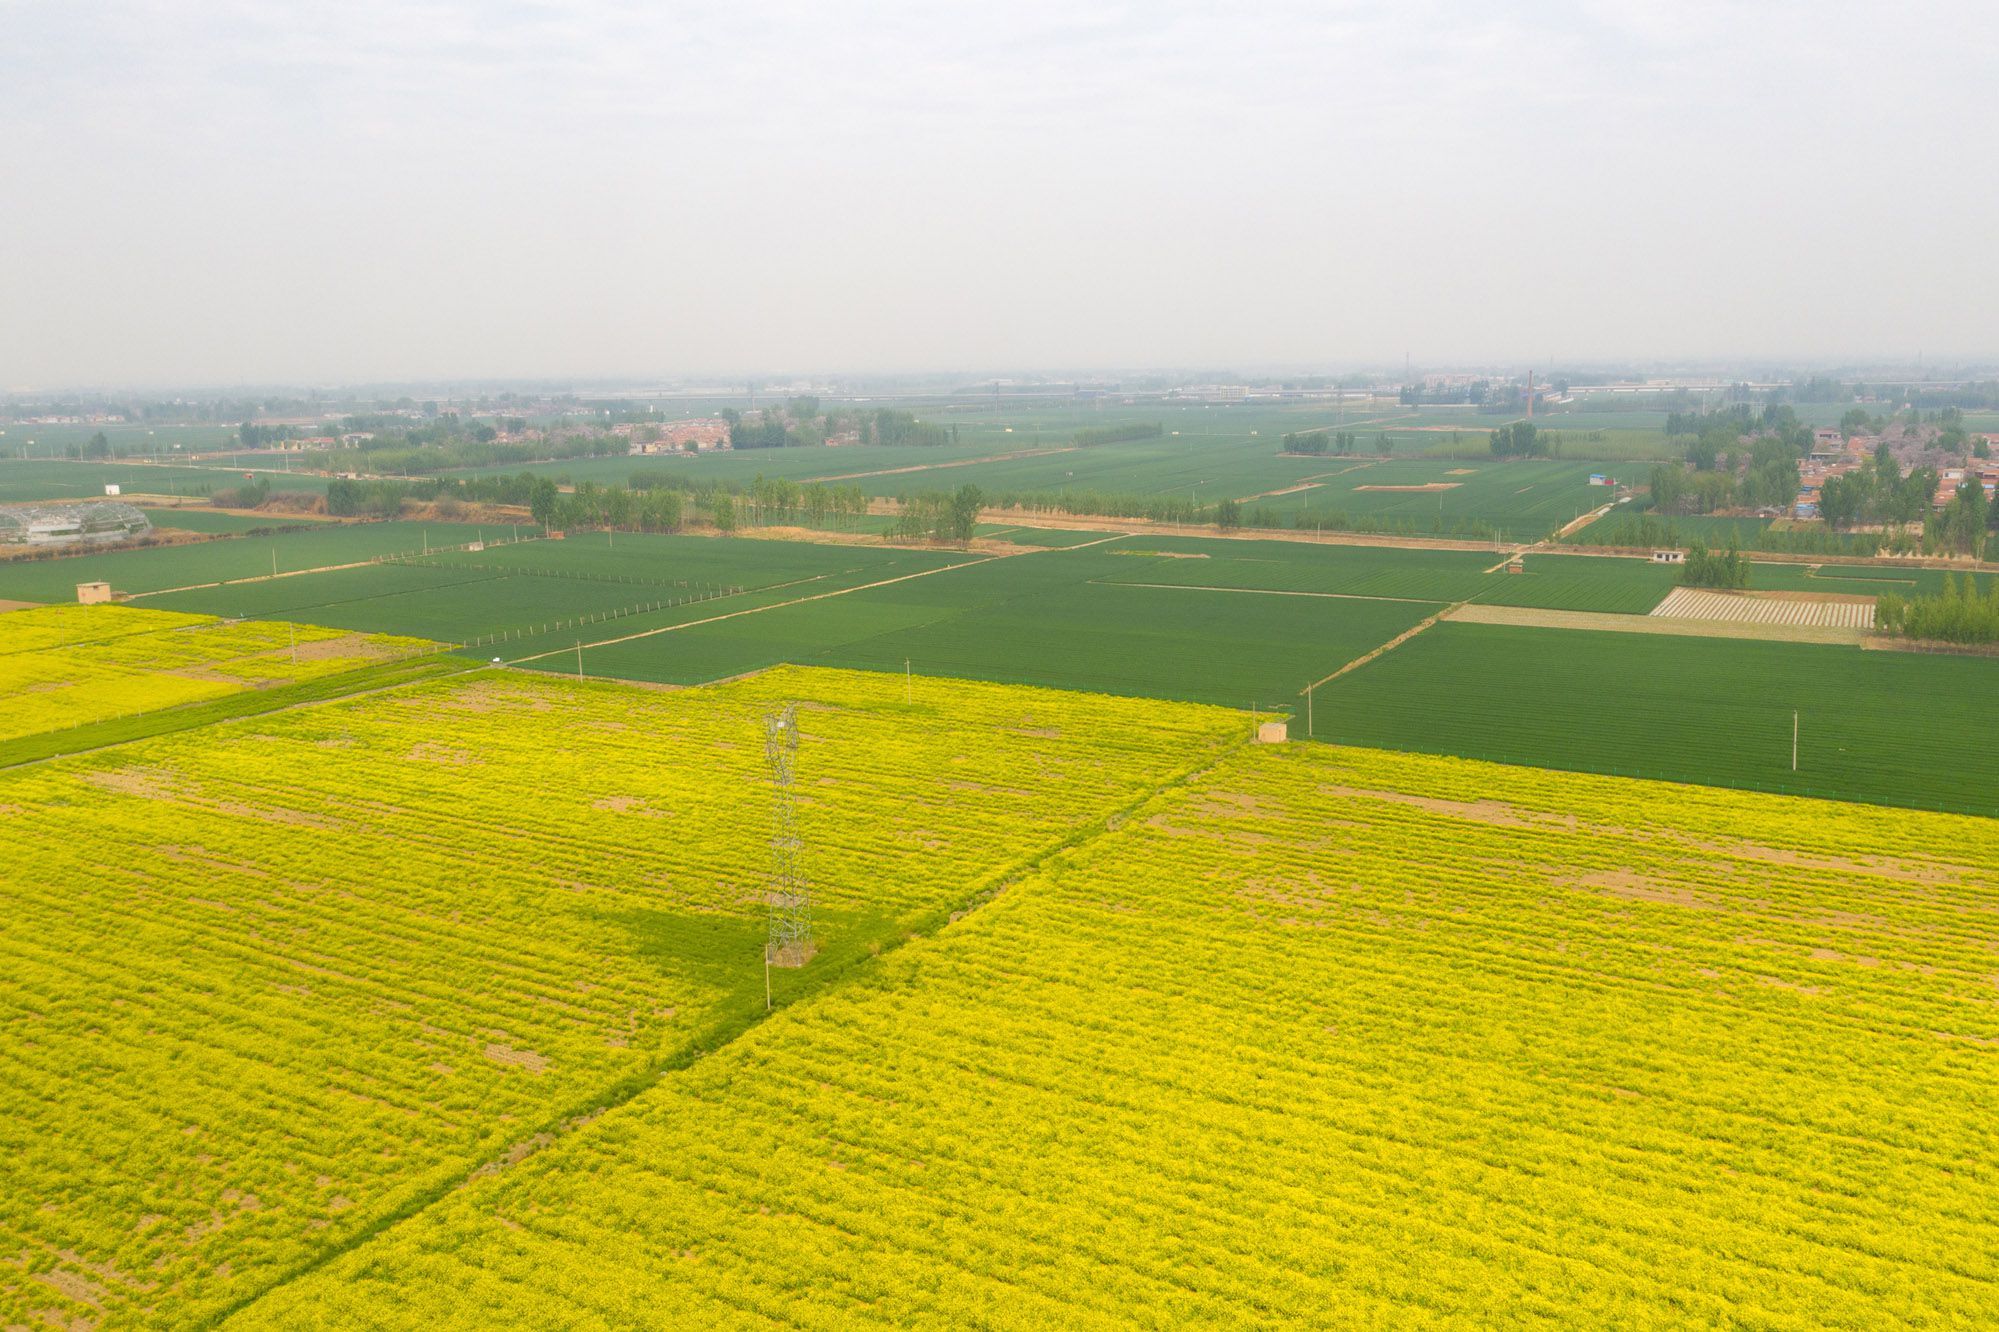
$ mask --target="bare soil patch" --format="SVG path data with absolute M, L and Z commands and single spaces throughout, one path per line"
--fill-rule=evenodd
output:
M 538 1074 L 546 1070 L 550 1062 L 545 1056 L 530 1050 L 522 1050 L 497 1043 L 488 1043 L 481 1052 L 487 1059 L 500 1064 L 523 1068 L 530 1072 Z
M 184 787 L 176 776 L 163 770 L 136 768 L 125 768 L 83 773 L 83 780 L 101 789 L 148 799 L 171 799 L 183 793 Z
M 1690 619 L 1661 616 L 1516 607 L 1471 603 L 1447 611 L 1442 618 L 1456 622 L 1565 629 L 1845 645 L 1862 643 L 1864 631 L 1857 628 Z
M 335 638 L 299 643 L 295 649 L 299 659 L 305 661 L 317 661 L 338 658 L 356 658 L 376 660 L 392 659 L 404 654 L 399 650 L 383 644 L 369 642 L 365 635 L 354 633 Z
M 1317 482 L 1306 482 L 1242 497 L 1242 502 L 1275 497 L 1321 488 L 1323 483 Z
M 944 469 L 1076 451 L 1074 445 L 1061 447 L 1025 449 L 974 458 L 938 463 L 928 463 L 820 477 L 820 481 L 833 482 Z
M 1525 809 L 1498 801 L 1465 802 L 1389 791 L 1322 784 L 1318 789 L 1320 793 L 1336 797 L 1370 799 L 1410 806 L 1443 815 L 1511 827 L 1558 828 L 1574 832 L 1581 824 L 1575 816 L 1544 813 Z
M 1459 487 L 1464 483 L 1458 482 L 1433 482 L 1429 483 L 1404 485 L 1362 485 L 1354 487 L 1354 491 L 1391 492 L 1414 492 L 1418 493 L 1443 491 Z
M 1588 875 L 1576 881 L 1578 886 L 1603 890 L 1622 898 L 1702 909 L 1714 909 L 1714 904 L 1700 899 L 1687 889 L 1663 884 L 1627 870 L 1611 870 Z

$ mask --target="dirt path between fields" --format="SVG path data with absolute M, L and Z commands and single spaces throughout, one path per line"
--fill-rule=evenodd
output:
M 540 1124 L 518 1124 L 511 1145 L 460 1155 L 456 1173 L 440 1182 L 425 1184 L 398 1207 L 345 1238 L 298 1262 L 209 1316 L 203 1326 L 223 1326 L 268 1295 L 303 1279 L 403 1226 L 419 1221 L 429 1210 L 482 1179 L 517 1166 L 650 1089 L 724 1050 L 771 1018 L 772 1010 L 732 1016 L 716 1015 L 669 1054 L 656 1054 L 645 1067 L 584 1092 L 568 1105 L 551 1107 Z M 876 946 L 844 963 L 817 961 L 819 982 L 775 1012 L 822 1002 L 848 984 L 865 984 L 899 947 L 952 928 L 1061 856 L 1085 850 L 1094 842 L 1140 820 L 1159 816 L 1171 796 L 1196 784 L 1256 742 L 1254 724 L 1246 724 L 1236 740 L 1221 739 L 1182 768 L 1155 777 L 1119 806 L 1059 831 L 1037 846 L 1020 847 L 1019 859 L 1001 865 L 964 886 L 958 899 L 923 912 L 883 937 Z
M 1369 459 L 1329 471 L 1312 474 L 1299 478 L 1297 482 L 1284 487 L 1237 498 L 1239 503 L 1248 503 L 1256 500 L 1282 496 L 1321 487 L 1325 480 L 1376 465 L 1381 459 Z M 1295 454 L 1282 454 L 1288 457 L 1308 457 L 1317 455 Z
M 124 602 L 194 590 L 243 584 L 265 582 L 311 574 L 355 569 L 411 558 L 424 558 L 465 550 L 464 545 L 456 544 L 418 551 L 399 552 L 364 560 L 229 579 L 217 580 L 179 587 L 121 594 L 117 599 Z M 485 542 L 486 549 L 546 538 L 531 536 L 503 541 Z M 500 565 L 497 576 L 520 572 Z
M 1016 553 L 994 554 L 852 587 L 800 597 L 764 606 L 747 608 L 701 619 L 581 644 L 584 650 L 671 633 L 728 620 L 887 586 L 1004 559 L 1030 558 L 1034 555 L 1078 550 L 1120 539 L 1118 535 L 1067 547 L 1022 548 Z M 542 653 L 516 658 L 508 665 L 517 665 L 576 652 L 579 645 L 574 644 Z
M 1469 551 L 1491 553 L 1509 548 L 1500 542 L 1451 538 L 1290 529 L 1239 529 L 1225 532 L 1206 525 L 1186 526 L 1155 522 L 995 508 L 981 511 L 980 522 L 1049 530 L 1102 531 L 1145 537 L 1191 537 L 1205 540 L 1274 541 L 1323 546 L 1364 546 L 1424 550 Z M 875 512 L 892 514 L 900 511 L 891 503 Z
M 1320 687 L 1377 659 L 1418 635 L 1467 603 L 1459 602 L 1443 608 L 1390 640 L 1342 666 L 1330 674 L 1309 684 L 1297 693 L 1302 698 Z
M 1691 619 L 1661 616 L 1578 611 L 1468 603 L 1451 609 L 1443 617 L 1454 622 L 1543 628 L 1840 645 L 1859 645 L 1867 635 L 1859 628 Z
M 1147 582 L 1128 582 L 1094 579 L 1089 581 L 1094 585 L 1114 587 L 1137 587 L 1172 590 L 1227 593 L 1250 595 L 1316 598 L 1428 605 L 1442 605 L 1440 599 L 1396 597 L 1391 596 L 1216 586 L 1193 584 L 1163 584 Z
M 1598 520 L 1616 507 L 1614 500 L 1578 517 L 1550 537 L 1515 549 L 1509 557 L 1483 572 L 1490 574 L 1499 572 L 1515 560 L 1523 559 L 1528 553 L 1570 553 L 1559 544 L 1566 536 Z M 1633 554 L 1637 558 L 1649 558 L 1649 554 Z
M 854 480 L 893 475 L 915 473 L 1059 454 L 1077 451 L 1077 445 L 1017 450 L 1005 453 L 938 463 L 927 463 L 812 478 L 804 484 Z

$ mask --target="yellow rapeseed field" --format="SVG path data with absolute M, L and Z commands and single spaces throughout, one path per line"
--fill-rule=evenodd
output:
M 1036 857 L 1112 820 L 1167 782 L 1244 742 L 1244 718 L 1218 709 L 964 683 L 919 682 L 825 671 L 781 671 L 719 688 L 674 692 L 497 672 L 231 723 L 0 774 L 0 1299 L 0 1327 L 202 1327 L 491 1163 L 500 1165 L 761 1017 L 767 814 L 760 717 L 778 700 L 800 703 L 798 822 L 819 901 L 820 957 L 773 980 L 780 1011 L 997 889 Z
M 256 621 L 224 622 L 216 618 L 112 605 L 43 607 L 0 614 L 0 741 L 173 706 L 256 688 L 309 679 L 435 648 L 424 640 L 311 626 Z
M 830 988 L 595 1120 L 240 1312 L 231 1327 L 354 1328 L 1445 1326 L 1817 1328 L 1999 1325 L 1999 822 L 1395 755 L 1292 746 L 1241 751 L 1057 859 L 941 933 L 882 958 L 866 983 Z

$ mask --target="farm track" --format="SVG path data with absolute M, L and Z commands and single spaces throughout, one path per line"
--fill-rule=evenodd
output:
M 467 660 L 463 666 L 377 683 L 362 683 L 360 687 L 292 701 L 272 700 L 272 705 L 223 716 L 198 719 L 183 725 L 163 725 L 158 729 L 68 751 L 18 759 L 0 758 L 0 770 L 24 768 L 114 749 L 186 731 L 225 726 L 236 722 L 263 719 L 280 714 L 333 704 L 449 679 L 491 668 L 487 663 Z M 142 714 L 168 722 L 183 720 L 175 714 L 209 707 L 223 700 L 210 699 Z M 441 651 L 407 659 L 412 662 L 427 661 L 441 664 L 454 660 L 450 652 Z M 246 690 L 239 694 L 228 696 L 228 700 L 247 702 L 274 691 Z
M 363 560 L 228 579 L 216 580 L 176 587 L 124 594 L 122 599 L 128 601 L 220 587 L 269 582 L 306 575 L 357 569 L 389 562 L 389 557 L 376 556 Z M 492 544 L 517 544 L 520 539 L 534 540 L 538 537 L 518 538 L 513 542 Z M 427 558 L 431 552 L 426 551 L 422 554 Z M 450 548 L 440 548 L 439 554 Z M 226 536 L 217 539 L 233 539 Z
M 1325 480 L 1376 465 L 1381 459 L 1371 459 L 1354 463 L 1349 466 L 1300 478 L 1296 483 L 1250 495 L 1238 497 L 1238 502 L 1245 503 L 1321 488 Z M 1311 455 L 1291 454 L 1281 456 L 1303 457 Z
M 1350 661 L 1326 676 L 1307 685 L 1297 696 L 1304 697 L 1326 684 L 1362 667 L 1392 651 L 1425 631 L 1455 611 L 1464 607 L 1467 603 L 1460 602 L 1444 607 L 1385 643 Z
M 1365 594 L 1183 584 L 1111 581 L 1100 579 L 1089 580 L 1092 585 L 1115 587 L 1136 587 L 1169 590 L 1231 593 L 1252 595 L 1297 597 L 1436 605 L 1442 604 L 1438 598 L 1399 597 Z
M 983 509 L 979 521 L 991 524 L 1056 530 L 1101 531 L 1134 536 L 1161 537 L 1194 537 L 1206 540 L 1280 541 L 1323 546 L 1353 546 L 1490 553 L 1510 549 L 1505 543 L 1454 538 L 1401 536 L 1389 534 L 1302 530 L 1290 528 L 1242 529 L 1224 532 L 1208 527 L 1188 527 L 1142 521 L 1075 515 L 1029 512 L 1012 509 Z M 898 510 L 883 508 L 878 512 L 891 513 Z
M 1025 549 L 1016 554 L 996 554 L 860 585 L 788 600 L 764 606 L 741 609 L 724 614 L 581 644 L 584 650 L 643 639 L 747 616 L 856 593 L 1004 559 L 1030 558 L 1034 555 L 1084 549 L 1119 539 L 1120 534 L 1075 546 Z M 546 652 L 517 658 L 511 664 L 516 665 L 558 656 L 578 650 L 573 644 Z
M 1860 644 L 1865 633 L 1859 628 L 1822 624 L 1688 618 L 1674 615 L 1612 613 L 1469 603 L 1453 608 L 1442 617 L 1453 622 L 1524 627 L 1851 646 Z
M 1018 450 L 999 454 L 939 463 L 929 463 L 827 476 L 814 479 L 814 483 L 856 480 L 885 476 L 917 473 L 982 464 L 1011 461 L 1023 458 L 1039 457 L 1077 451 L 1077 446 L 1070 446 Z

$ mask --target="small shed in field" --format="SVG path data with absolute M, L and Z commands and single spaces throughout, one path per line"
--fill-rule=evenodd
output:
M 1288 722 L 1284 720 L 1259 722 L 1255 741 L 1262 744 L 1284 743 L 1288 741 Z
M 1684 563 L 1686 552 L 1676 549 L 1667 550 L 1653 550 L 1651 557 L 1651 561 L 1656 564 L 1664 564 L 1671 565 Z
M 76 589 L 78 603 L 86 605 L 108 603 L 112 601 L 111 585 L 107 582 L 99 581 L 79 583 Z

